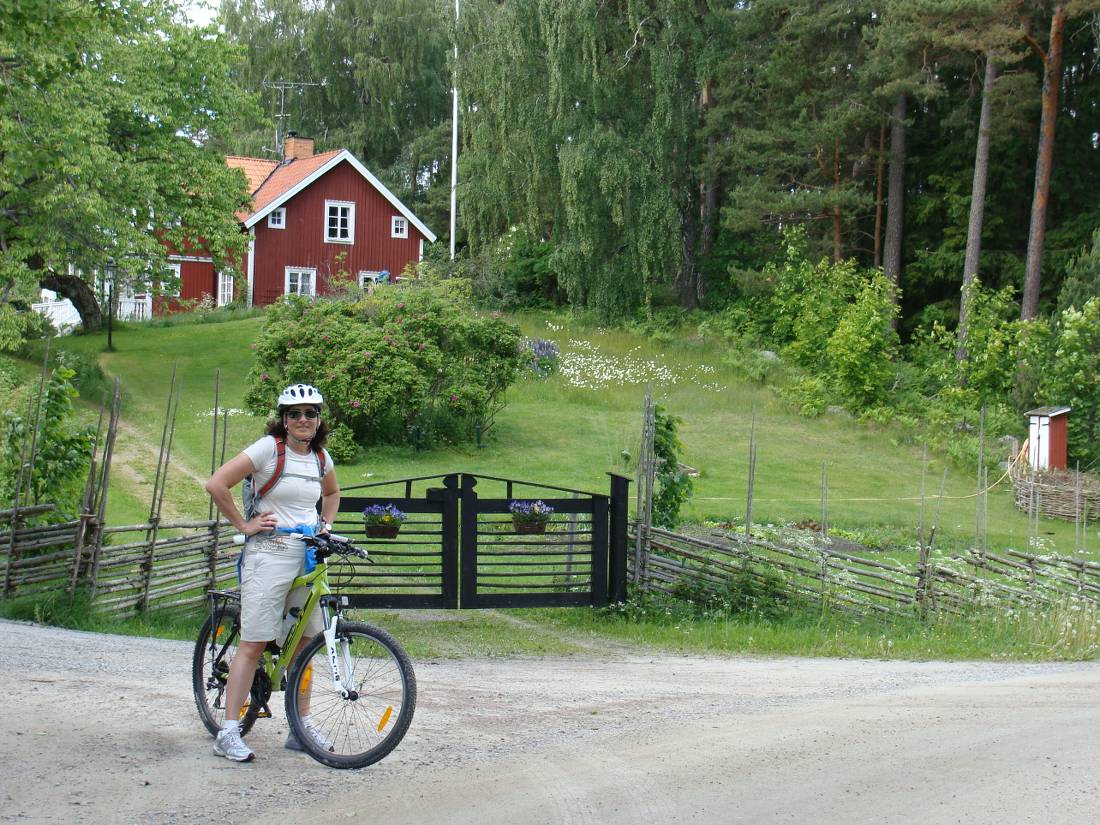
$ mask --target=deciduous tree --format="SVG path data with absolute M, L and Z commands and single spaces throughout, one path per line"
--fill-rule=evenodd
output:
M 220 266 L 230 267 L 242 243 L 234 214 L 246 197 L 242 174 L 226 169 L 222 155 L 207 146 L 226 134 L 232 114 L 248 109 L 248 101 L 228 78 L 233 54 L 213 32 L 186 27 L 172 3 L 134 0 L 35 0 L 5 7 L 0 25 L 0 202 L 0 298 L 24 285 L 38 283 L 75 298 L 86 329 L 95 329 L 102 318 L 90 279 L 109 265 L 129 279 L 167 278 L 165 241 L 183 249 L 189 241 L 204 242 Z M 11 303 L 3 302 L 0 311 L 12 312 Z

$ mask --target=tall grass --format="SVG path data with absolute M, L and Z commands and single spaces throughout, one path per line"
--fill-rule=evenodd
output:
M 806 606 L 771 619 L 749 614 L 704 618 L 687 614 L 672 603 L 640 612 L 622 605 L 602 610 L 529 611 L 527 615 L 567 631 L 601 635 L 619 642 L 682 653 L 755 654 L 917 660 L 989 660 L 1079 661 L 1096 659 L 1100 653 L 1100 616 L 1095 605 L 1072 600 L 1044 610 L 1022 611 L 986 610 L 967 617 L 937 616 L 927 620 L 916 618 L 869 618 L 857 620 L 845 615 Z
M 86 631 L 106 632 L 124 635 L 147 636 L 185 640 L 195 638 L 203 615 L 199 608 L 169 610 L 122 616 L 93 612 L 90 595 L 85 588 L 71 593 L 56 591 L 45 594 L 33 594 L 0 601 L 0 618 L 26 621 Z

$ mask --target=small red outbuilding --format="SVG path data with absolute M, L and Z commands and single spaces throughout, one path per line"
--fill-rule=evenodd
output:
M 1046 406 L 1029 411 L 1028 459 L 1031 466 L 1038 470 L 1055 469 L 1066 469 L 1068 458 L 1068 414 L 1072 408 L 1061 406 Z

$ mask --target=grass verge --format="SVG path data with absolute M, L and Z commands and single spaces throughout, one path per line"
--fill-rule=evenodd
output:
M 1095 605 L 1067 602 L 1045 610 L 1023 611 L 989 609 L 969 617 L 938 616 L 927 620 L 912 618 L 857 619 L 828 611 L 800 608 L 776 619 L 750 614 L 697 618 L 684 615 L 682 606 L 660 602 L 642 606 L 627 604 L 599 610 L 572 610 L 526 611 L 530 617 L 565 632 L 597 636 L 623 644 L 674 653 L 733 655 L 805 656 L 915 660 L 1085 661 L 1100 658 L 1100 615 Z
M 581 652 L 582 646 L 571 642 L 550 626 L 539 628 L 516 624 L 495 611 L 384 611 L 354 610 L 348 614 L 351 619 L 365 621 L 383 627 L 400 640 L 414 660 L 525 655 L 566 655 Z M 0 601 L 0 618 L 27 621 L 80 630 L 132 636 L 148 636 L 193 642 L 205 615 L 201 609 L 167 610 L 119 617 L 92 612 L 87 592 L 71 594 L 60 591 Z
M 778 618 L 747 614 L 702 617 L 689 615 L 683 602 L 651 600 L 604 608 L 444 611 L 351 611 L 351 618 L 379 625 L 398 637 L 414 661 L 472 657 L 593 655 L 623 645 L 642 650 L 679 654 L 795 656 L 916 660 L 1087 661 L 1100 657 L 1100 616 L 1095 606 L 1069 602 L 1041 611 L 992 610 L 967 618 L 941 616 L 927 621 L 911 618 L 853 620 L 845 615 L 799 607 Z M 193 641 L 204 614 L 198 609 L 156 612 L 119 618 L 91 612 L 86 593 L 57 594 L 0 601 L 0 618 L 23 620 L 88 631 Z

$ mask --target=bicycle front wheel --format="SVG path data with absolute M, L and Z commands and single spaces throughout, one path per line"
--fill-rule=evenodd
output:
M 207 617 L 200 630 L 193 656 L 193 692 L 200 718 L 209 732 L 216 736 L 225 720 L 225 696 L 228 674 L 239 640 L 239 610 L 235 607 L 224 607 L 212 617 Z M 258 715 L 258 710 L 250 701 L 239 713 L 241 736 L 250 731 Z
M 387 632 L 364 623 L 340 622 L 336 642 L 342 684 L 349 692 L 347 698 L 335 689 L 327 646 L 322 633 L 314 637 L 293 663 L 286 687 L 286 712 L 291 727 L 306 751 L 317 761 L 334 768 L 361 768 L 379 761 L 397 746 L 409 728 L 416 704 L 416 682 L 411 662 L 401 645 Z

